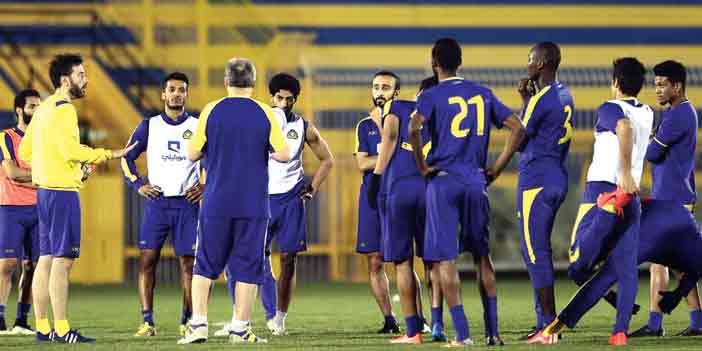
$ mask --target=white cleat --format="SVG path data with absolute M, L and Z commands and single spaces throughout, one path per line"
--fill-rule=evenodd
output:
M 206 342 L 208 338 L 208 327 L 205 323 L 205 325 L 189 326 L 185 334 L 185 336 L 178 340 L 177 344 L 181 345 L 185 344 L 202 343 Z
M 267 321 L 267 327 L 270 332 L 275 336 L 284 336 L 288 334 L 286 329 L 285 326 L 284 321 L 281 325 L 275 322 L 275 318 L 274 318 Z
M 22 326 L 16 325 L 8 333 L 8 335 L 22 335 L 27 336 L 34 335 L 37 333 L 33 330 Z
M 230 325 L 231 324 L 227 323 L 223 325 L 222 328 L 216 331 L 215 331 L 213 335 L 216 337 L 227 337 L 230 335 L 231 329 Z
M 229 335 L 229 344 L 254 343 L 268 343 L 267 339 L 260 338 L 253 333 L 249 327 L 243 334 L 239 334 L 232 331 Z

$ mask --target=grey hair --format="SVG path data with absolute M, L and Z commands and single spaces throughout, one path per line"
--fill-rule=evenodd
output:
M 254 64 L 249 59 L 243 58 L 233 58 L 228 61 L 225 70 L 225 80 L 228 87 L 246 88 L 250 88 L 254 86 L 256 79 L 256 70 Z

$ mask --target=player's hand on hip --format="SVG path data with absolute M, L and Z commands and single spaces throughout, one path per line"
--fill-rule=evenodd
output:
M 669 314 L 675 309 L 682 299 L 681 295 L 674 291 L 660 291 L 659 294 L 662 297 L 658 304 L 662 312 Z
M 139 142 L 137 141 L 123 149 L 113 150 L 112 151 L 112 158 L 114 159 L 123 157 L 137 146 Z
M 204 189 L 204 185 L 198 183 L 192 187 L 187 190 L 185 194 L 186 200 L 187 200 L 192 203 L 199 202 L 202 198 L 203 193 Z
M 639 192 L 639 189 L 633 177 L 630 173 L 624 173 L 620 178 L 618 185 L 623 191 L 629 194 L 635 194 Z
M 313 187 L 311 183 L 309 183 L 304 186 L 299 193 L 300 198 L 304 201 L 308 201 L 312 199 L 316 193 L 316 189 Z
M 149 184 L 144 184 L 146 185 L 142 185 L 138 190 L 138 193 L 142 196 L 150 200 L 154 200 L 160 197 L 161 195 L 161 189 L 157 186 L 156 186 Z
M 487 184 L 488 185 L 490 185 L 496 179 L 497 179 L 501 172 L 493 167 L 490 167 L 485 170 L 485 176 Z
M 422 175 L 422 176 L 428 179 L 430 179 L 437 175 L 439 172 L 439 170 L 437 168 L 433 167 L 428 167 L 420 171 L 420 172 Z

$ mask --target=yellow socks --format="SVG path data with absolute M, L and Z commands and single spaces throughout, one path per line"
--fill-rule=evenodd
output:
M 68 320 L 56 320 L 55 323 L 55 328 L 57 335 L 62 337 L 66 335 L 70 330 L 70 326 Z
M 46 319 L 37 319 L 36 322 L 36 330 L 41 333 L 46 335 L 50 333 L 51 331 L 50 323 L 48 318 Z

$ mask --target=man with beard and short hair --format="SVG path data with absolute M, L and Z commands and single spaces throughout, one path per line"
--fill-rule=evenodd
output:
M 358 167 L 363 174 L 362 182 L 359 194 L 358 215 L 358 226 L 356 252 L 366 255 L 368 264 L 369 278 L 372 293 L 384 317 L 384 325 L 377 333 L 399 333 L 400 329 L 393 314 L 389 296 L 389 282 L 383 267 L 382 255 L 380 251 L 381 229 L 381 224 L 379 211 L 370 207 L 367 197 L 368 191 L 367 187 L 371 184 L 372 173 L 376 166 L 378 151 L 381 140 L 381 122 L 383 106 L 398 95 L 400 87 L 399 77 L 395 73 L 388 71 L 379 71 L 372 77 L 371 96 L 374 106 L 369 112 L 369 115 L 358 122 L 355 133 L 356 137 L 354 152 Z
M 34 332 L 28 324 L 27 319 L 31 306 L 31 288 L 34 269 L 39 256 L 38 244 L 36 201 L 36 189 L 31 182 L 31 170 L 28 164 L 19 159 L 17 153 L 18 147 L 36 109 L 41 102 L 39 93 L 31 88 L 20 92 L 14 99 L 15 114 L 18 122 L 16 126 L 0 132 L 0 161 L 2 165 L 0 172 L 0 334 L 17 335 L 34 335 Z M 22 262 L 22 272 L 18 286 L 18 295 L 17 314 L 13 329 L 7 331 L 4 315 L 12 283 L 12 274 Z
M 175 71 L 162 80 L 162 99 L 165 105 L 163 113 L 145 119 L 138 125 L 131 138 L 129 144 L 138 142 L 137 146 L 122 159 L 122 169 L 126 180 L 130 186 L 147 200 L 139 236 L 140 259 L 138 281 L 138 287 L 143 317 L 143 324 L 136 332 L 135 337 L 150 337 L 156 335 L 153 307 L 156 268 L 162 248 L 169 234 L 175 253 L 179 258 L 181 273 L 181 283 L 183 290 L 183 304 L 179 332 L 181 336 L 185 333 L 186 325 L 192 314 L 191 286 L 197 231 L 199 202 L 202 196 L 203 187 L 200 183 L 199 162 L 189 161 L 185 155 L 185 151 L 197 126 L 198 120 L 184 110 L 189 87 L 189 80 L 185 74 Z M 147 157 L 148 180 L 141 178 L 137 171 L 136 161 L 144 151 Z
M 38 342 L 82 343 L 96 340 L 85 337 L 70 327 L 67 317 L 69 275 L 74 262 L 80 256 L 81 222 L 79 192 L 84 179 L 83 164 L 99 164 L 111 159 L 120 158 L 133 149 L 134 145 L 119 150 L 95 149 L 80 144 L 77 112 L 71 101 L 85 96 L 88 80 L 81 55 L 62 54 L 55 57 L 50 64 L 49 75 L 56 91 L 40 105 L 19 147 L 19 157 L 32 167 L 32 181 L 37 187 L 37 209 L 39 221 L 39 258 L 33 280 L 32 289 L 36 321 L 36 338 Z M 49 302 L 51 303 L 55 322 L 55 332 L 50 326 L 48 315 Z

